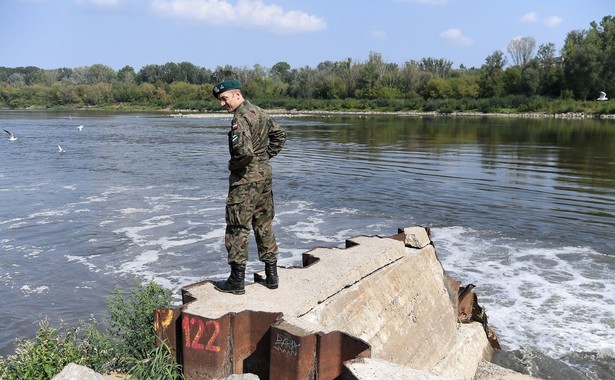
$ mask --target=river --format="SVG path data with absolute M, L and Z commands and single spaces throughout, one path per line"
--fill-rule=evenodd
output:
M 392 235 L 399 227 L 428 226 L 445 270 L 464 284 L 472 282 L 504 349 L 499 359 L 504 365 L 547 378 L 614 379 L 615 350 L 615 121 L 595 120 L 375 116 L 280 117 L 289 135 L 285 149 L 273 161 L 276 210 L 275 229 L 280 249 L 280 266 L 300 265 L 301 254 L 317 246 L 343 246 L 345 239 L 359 235 Z M 131 288 L 134 278 L 144 282 L 152 279 L 178 295 L 181 287 L 205 279 L 224 279 L 228 273 L 224 244 L 224 202 L 228 185 L 226 133 L 231 120 L 227 114 L 205 118 L 174 118 L 163 114 L 92 112 L 0 111 L 0 125 L 18 136 L 18 141 L 0 140 L 0 222 L 1 356 L 13 353 L 13 339 L 33 337 L 42 318 L 69 323 L 106 316 L 106 299 L 116 287 Z M 252 240 L 248 270 L 261 270 Z

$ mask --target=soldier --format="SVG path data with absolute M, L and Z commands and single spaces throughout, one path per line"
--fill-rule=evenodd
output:
M 215 287 L 218 291 L 235 294 L 244 294 L 245 269 L 248 256 L 248 242 L 251 228 L 253 229 L 258 250 L 259 260 L 265 263 L 266 285 L 269 289 L 276 289 L 278 285 L 277 263 L 278 249 L 272 226 L 274 215 L 274 206 L 272 190 L 272 170 L 269 159 L 277 155 L 283 147 L 286 139 L 286 132 L 276 121 L 260 108 L 252 104 L 243 97 L 240 83 L 235 80 L 227 80 L 213 87 L 213 96 L 220 100 L 220 105 L 229 113 L 234 113 L 228 137 L 230 157 L 228 165 L 230 172 L 229 192 L 226 202 L 226 221 L 225 244 L 228 254 L 228 262 L 231 267 L 231 273 L 227 280 L 215 282 Z

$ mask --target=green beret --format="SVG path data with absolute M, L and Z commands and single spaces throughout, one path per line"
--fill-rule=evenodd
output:
M 235 80 L 226 80 L 214 86 L 212 91 L 214 97 L 218 98 L 219 95 L 224 92 L 230 90 L 237 89 L 241 89 L 241 85 L 239 81 Z

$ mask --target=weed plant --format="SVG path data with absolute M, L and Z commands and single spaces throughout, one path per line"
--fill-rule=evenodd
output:
M 59 327 L 54 327 L 45 319 L 39 323 L 39 330 L 33 340 L 17 340 L 15 354 L 4 358 L 0 357 L 0 380 L 44 380 L 51 379 L 70 363 L 86 366 L 97 372 L 104 373 L 116 372 L 127 374 L 129 379 L 137 380 L 166 379 L 171 380 L 182 379 L 181 368 L 176 362 L 171 350 L 164 342 L 158 342 L 154 330 L 154 308 L 169 307 L 171 303 L 171 292 L 151 281 L 144 286 L 135 280 L 135 286 L 127 297 L 118 287 L 107 301 L 110 316 L 106 324 L 107 328 L 103 330 L 94 318 L 78 327 L 69 327 L 62 323 Z

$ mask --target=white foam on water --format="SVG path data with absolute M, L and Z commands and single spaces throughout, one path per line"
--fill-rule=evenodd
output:
M 44 250 L 40 248 L 36 247 L 31 247 L 27 248 L 24 246 L 23 245 L 22 249 L 28 253 L 26 255 L 30 258 L 35 258 L 39 256 L 40 254 L 44 252 Z
M 284 256 L 281 255 L 278 259 L 278 266 L 285 267 L 300 267 L 301 261 L 299 260 L 302 254 L 306 252 L 305 250 L 295 249 L 283 249 L 283 253 L 289 256 L 284 255 Z
M 132 259 L 122 262 L 114 273 L 133 275 L 138 277 L 146 281 L 153 281 L 165 288 L 174 292 L 182 286 L 194 283 L 202 280 L 203 278 L 188 274 L 192 271 L 188 268 L 178 266 L 171 269 L 167 268 L 162 271 L 157 265 L 162 255 L 176 255 L 178 254 L 168 252 L 163 254 L 156 250 L 147 250 L 142 252 Z M 175 294 L 176 299 L 180 294 Z
M 130 215 L 140 213 L 148 213 L 152 210 L 150 210 L 146 208 L 125 208 L 117 211 L 118 212 L 123 215 Z
M 23 220 L 23 218 L 11 218 L 13 219 L 0 220 L 0 225 L 8 224 L 11 225 L 18 225 L 24 223 Z
M 225 232 L 225 226 L 221 226 L 223 227 L 215 228 L 206 233 L 202 235 L 201 235 L 203 240 L 207 240 L 212 239 L 219 240 L 220 238 L 224 238 Z
M 67 215 L 69 212 L 69 210 L 65 209 L 52 210 L 48 209 L 46 210 L 42 210 L 38 212 L 32 213 L 28 215 L 27 219 L 47 218 L 61 216 Z
M 122 273 L 132 274 L 149 275 L 154 274 L 150 271 L 146 271 L 145 268 L 147 265 L 155 262 L 159 259 L 159 255 L 158 251 L 152 250 L 148 250 L 141 253 L 134 258 L 130 261 L 123 262 L 120 267 L 119 272 Z
M 276 210 L 276 215 L 280 216 L 287 215 L 300 214 L 307 210 L 313 210 L 312 203 L 305 201 L 293 201 L 285 204 L 286 208 L 285 206 L 283 210 L 280 206 Z
M 77 262 L 82 264 L 86 266 L 90 271 L 95 273 L 100 272 L 100 268 L 99 268 L 89 260 L 92 258 L 99 257 L 100 255 L 81 256 L 69 255 L 65 255 L 65 256 L 68 260 L 68 262 Z
M 85 198 L 87 203 L 97 203 L 104 202 L 108 201 L 111 197 L 134 191 L 146 191 L 152 188 L 153 186 L 136 187 L 120 186 L 116 186 L 108 189 L 99 194 L 89 196 Z
M 157 216 L 141 221 L 142 226 L 130 226 L 117 229 L 112 232 L 119 234 L 123 234 L 127 237 L 134 243 L 140 246 L 146 246 L 151 245 L 151 241 L 146 234 L 143 234 L 143 232 L 159 227 L 171 225 L 174 223 L 168 216 Z
M 34 287 L 29 286 L 31 285 L 25 284 L 20 289 L 25 296 L 28 296 L 34 294 L 41 294 L 48 291 L 50 287 L 46 286 L 42 286 Z
M 107 200 L 107 196 L 100 194 L 102 195 L 98 195 L 90 196 L 85 198 L 88 203 L 95 203 L 104 202 Z
M 163 250 L 167 250 L 173 248 L 199 243 L 202 239 L 200 237 L 196 237 L 181 239 L 170 237 L 162 237 L 155 240 L 150 240 L 150 244 L 159 246 Z
M 359 213 L 361 211 L 357 209 L 347 208 L 339 208 L 337 209 L 333 209 L 328 213 L 331 215 L 340 215 L 338 214 L 345 215 L 354 215 Z
M 318 240 L 324 240 L 328 239 L 328 238 L 320 234 L 320 228 L 317 226 L 324 223 L 324 219 L 319 216 L 310 216 L 304 220 L 297 221 L 293 224 L 283 224 L 285 225 L 281 228 L 288 233 L 292 233 L 296 239 L 303 240 L 307 242 Z
M 506 349 L 517 349 L 521 347 L 536 347 L 547 354 L 558 357 L 570 352 L 591 351 L 612 351 L 615 347 L 615 280 L 612 275 L 615 259 L 599 253 L 587 247 L 547 246 L 539 242 L 523 241 L 498 236 L 488 232 L 475 231 L 458 227 L 432 229 L 432 238 L 445 270 L 463 284 L 475 283 L 478 303 L 486 309 L 490 324 L 498 334 L 501 345 Z
M 9 229 L 17 229 L 23 226 L 27 225 L 27 221 L 22 221 L 14 223 L 9 226 Z

